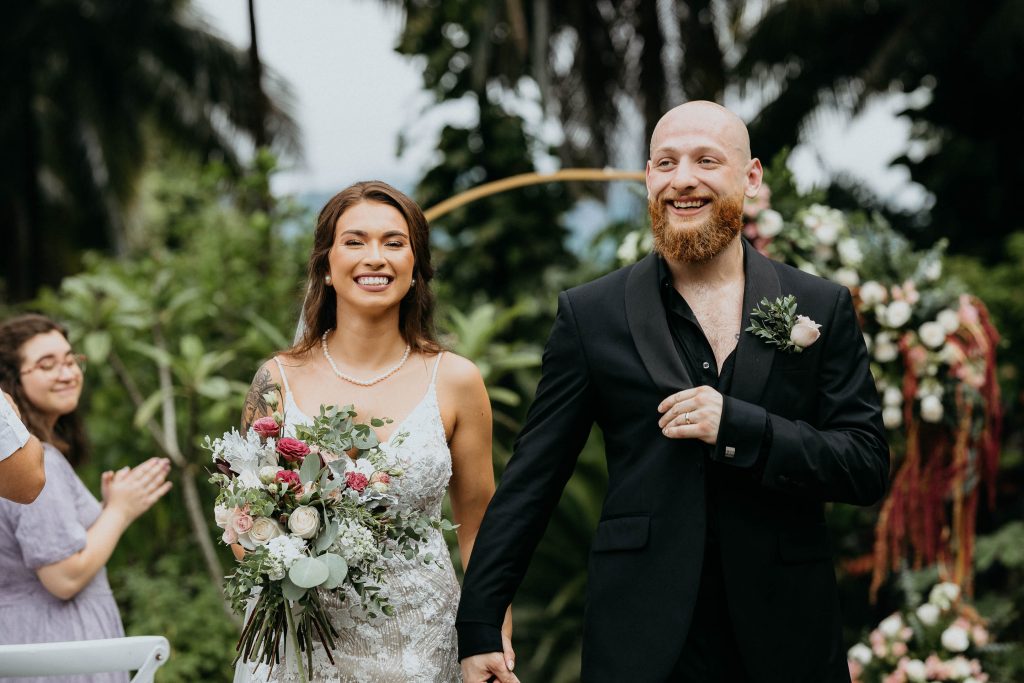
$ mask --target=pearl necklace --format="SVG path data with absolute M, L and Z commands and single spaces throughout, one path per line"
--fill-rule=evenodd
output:
M 324 356 L 335 374 L 341 379 L 350 383 L 362 386 L 370 386 L 378 383 L 390 377 L 403 367 L 409 356 L 411 351 L 411 347 L 408 343 L 402 357 L 398 363 L 383 373 L 367 380 L 361 380 L 353 377 L 340 371 L 328 350 L 327 341 L 327 335 L 333 330 L 326 330 L 321 337 L 321 348 Z

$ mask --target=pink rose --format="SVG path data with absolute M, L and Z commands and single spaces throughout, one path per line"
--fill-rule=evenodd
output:
M 222 537 L 222 541 L 226 544 L 230 545 L 238 542 L 238 536 L 234 529 L 229 526 L 224 531 Z
M 309 447 L 303 442 L 297 439 L 286 437 L 277 441 L 276 446 L 276 451 L 289 463 L 296 462 L 301 463 L 305 456 L 310 453 Z
M 280 433 L 281 427 L 273 417 L 267 416 L 258 419 L 252 424 L 252 428 L 261 438 L 265 439 L 271 437 L 277 437 Z
M 791 330 L 790 339 L 795 346 L 801 349 L 808 347 L 816 342 L 820 336 L 820 324 L 816 323 L 807 316 L 800 315 Z
M 373 473 L 369 479 L 369 483 L 372 484 L 378 483 L 389 484 L 390 482 L 390 475 L 386 472 L 382 471 L 378 471 Z
M 363 474 L 358 472 L 350 471 L 345 474 L 347 486 L 357 492 L 361 492 L 365 489 L 369 482 L 368 478 Z
M 238 534 L 248 533 L 252 529 L 253 523 L 253 519 L 248 513 L 237 513 L 232 519 L 232 529 Z
M 303 489 L 300 477 L 298 473 L 292 470 L 281 470 L 275 474 L 275 481 L 285 483 L 295 495 L 300 495 Z

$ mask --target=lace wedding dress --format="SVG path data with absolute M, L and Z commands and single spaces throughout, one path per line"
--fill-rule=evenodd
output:
M 392 617 L 368 618 L 360 607 L 360 598 L 350 589 L 346 601 L 329 600 L 329 615 L 339 634 L 331 659 L 318 643 L 314 651 L 312 669 L 306 672 L 311 683 L 454 683 L 461 680 L 454 623 L 459 597 L 459 587 L 444 538 L 435 528 L 422 549 L 439 560 L 425 565 L 420 557 L 410 561 L 398 556 L 390 560 L 384 591 L 397 612 Z M 436 393 L 437 370 L 442 356 L 438 355 L 425 396 L 395 430 L 382 449 L 405 474 L 395 480 L 397 493 L 402 499 L 434 517 L 440 517 L 442 501 L 451 473 L 451 457 L 446 441 Z M 300 680 L 294 658 L 289 648 L 286 663 L 273 667 L 240 661 L 235 673 L 235 683 L 295 683 Z M 284 386 L 285 435 L 294 436 L 294 424 L 313 422 L 297 406 L 282 368 L 278 360 Z

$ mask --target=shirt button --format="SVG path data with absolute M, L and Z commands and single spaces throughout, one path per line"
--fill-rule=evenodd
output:
M 709 369 L 710 367 L 710 363 L 706 361 L 704 363 L 703 361 L 702 367 L 705 369 Z

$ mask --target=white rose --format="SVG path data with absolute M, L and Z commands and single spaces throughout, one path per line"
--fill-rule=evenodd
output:
M 968 634 L 966 630 L 956 625 L 952 625 L 945 630 L 941 635 L 941 642 L 944 648 L 951 652 L 958 653 L 966 651 L 970 644 Z
M 921 623 L 927 626 L 932 626 L 937 623 L 940 615 L 940 610 L 936 605 L 929 603 L 924 603 L 917 608 L 916 614 Z
M 876 281 L 871 280 L 864 283 L 859 290 L 859 295 L 862 302 L 867 306 L 873 306 L 885 302 L 888 295 L 886 288 Z
M 937 606 L 943 610 L 947 610 L 959 598 L 960 592 L 960 588 L 957 584 L 950 582 L 943 582 L 934 586 L 929 593 L 929 602 Z
M 944 309 L 936 315 L 937 322 L 944 328 L 947 333 L 954 333 L 960 326 L 960 321 L 958 313 L 950 309 Z
M 639 231 L 634 231 L 627 234 L 618 248 L 616 255 L 621 262 L 628 263 L 632 263 L 638 260 L 639 254 L 640 240 L 641 236 Z
M 876 342 L 873 354 L 875 359 L 881 363 L 889 362 L 895 360 L 899 354 L 899 349 L 895 344 L 889 343 L 882 344 Z
M 284 468 L 274 465 L 268 465 L 260 468 L 258 474 L 260 481 L 267 485 L 274 483 L 277 472 L 282 471 Z
M 946 662 L 949 674 L 955 679 L 962 679 L 972 674 L 970 662 L 964 656 L 956 656 Z
M 901 300 L 890 302 L 885 311 L 885 323 L 888 327 L 895 328 L 900 328 L 910 320 L 912 313 L 912 308 L 908 302 Z
M 937 258 L 928 264 L 925 269 L 923 274 L 925 279 L 933 282 L 939 279 L 942 273 L 942 263 Z
M 882 418 L 884 426 L 888 429 L 896 429 L 902 425 L 902 409 L 895 406 L 885 406 L 882 411 Z
M 779 234 L 782 230 L 784 225 L 784 221 L 781 215 L 776 211 L 771 209 L 767 209 L 760 212 L 756 222 L 759 236 L 766 238 L 771 238 Z
M 831 222 L 821 223 L 815 231 L 815 235 L 821 244 L 830 246 L 835 244 L 838 239 L 839 233 L 839 226 Z
M 215 505 L 214 512 L 215 523 L 222 528 L 226 528 L 232 516 L 231 510 L 225 506 L 221 505 Z
M 277 521 L 266 517 L 259 517 L 253 520 L 253 525 L 249 533 L 250 540 L 255 544 L 259 546 L 264 545 L 272 539 L 282 535 L 286 532 Z
M 811 345 L 817 341 L 820 336 L 820 324 L 815 322 L 807 316 L 798 315 L 790 334 L 790 339 L 797 347 L 802 349 Z
M 836 270 L 833 275 L 833 279 L 840 284 L 849 288 L 856 287 L 860 281 L 858 272 L 852 268 L 844 267 Z
M 903 626 L 903 622 L 899 614 L 897 613 L 888 617 L 881 622 L 878 627 L 878 630 L 889 639 L 894 639 L 899 633 Z
M 848 658 L 865 666 L 871 662 L 873 656 L 870 648 L 866 645 L 862 643 L 858 643 L 849 649 L 848 654 Z
M 309 506 L 297 506 L 288 519 L 288 528 L 294 535 L 300 538 L 309 539 L 314 537 L 319 529 L 320 521 L 319 514 L 316 509 Z
M 837 246 L 840 261 L 845 265 L 853 267 L 860 265 L 863 260 L 863 254 L 856 239 L 851 238 L 847 238 L 840 241 Z
M 918 330 L 919 337 L 924 345 L 935 350 L 945 344 L 947 333 L 945 326 L 938 322 L 931 321 L 922 324 Z
M 916 659 L 913 659 L 906 662 L 904 666 L 904 671 L 909 680 L 915 682 L 922 682 L 927 680 L 927 671 L 924 662 Z
M 886 406 L 898 406 L 902 405 L 903 401 L 902 393 L 898 387 L 886 387 L 883 396 L 883 404 Z
M 926 422 L 933 423 L 937 423 L 941 421 L 944 412 L 942 402 L 940 398 L 934 395 L 927 395 L 921 399 L 920 408 L 921 418 Z

